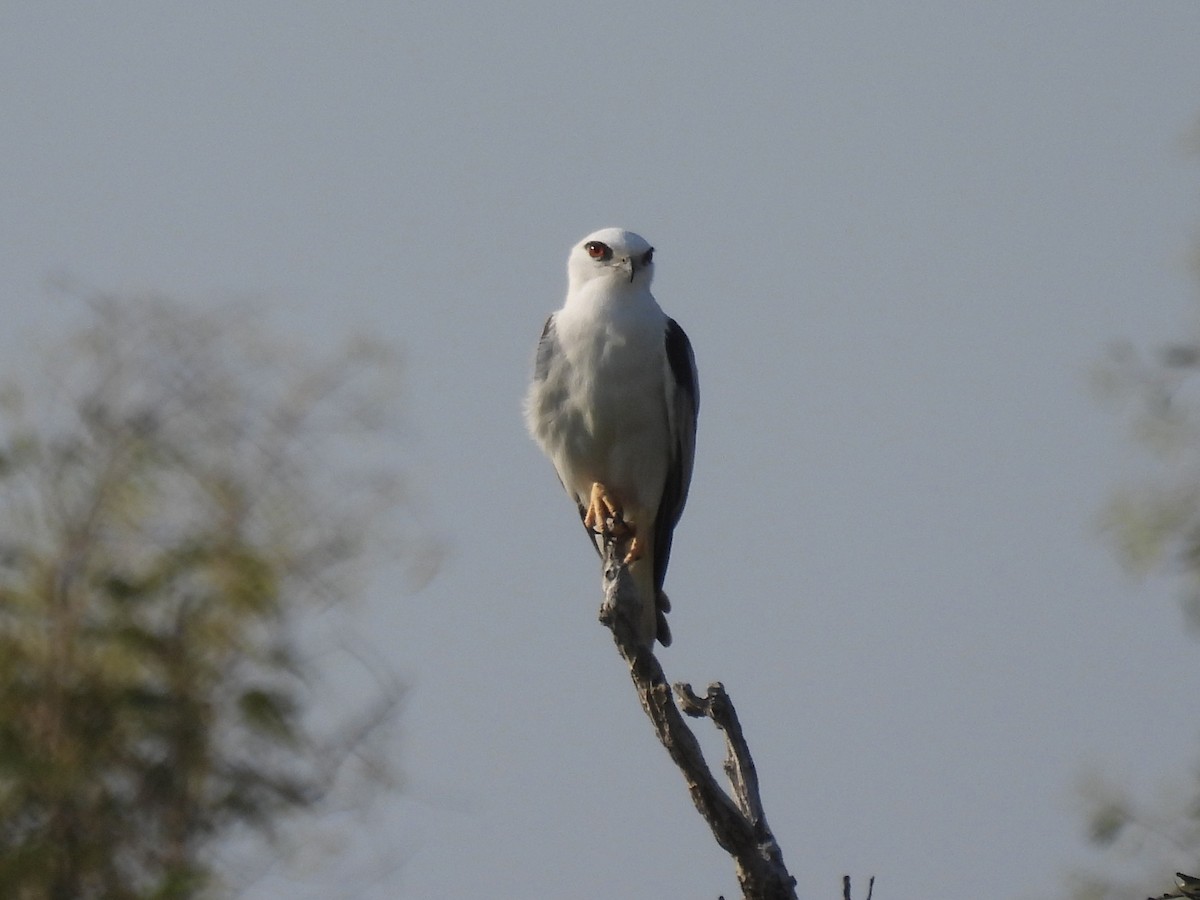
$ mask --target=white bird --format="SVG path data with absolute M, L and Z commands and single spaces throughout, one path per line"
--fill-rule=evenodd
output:
M 646 647 L 672 640 L 664 615 L 671 608 L 663 588 L 675 528 L 683 511 L 692 475 L 699 399 L 694 354 L 684 330 L 664 313 L 649 290 L 653 274 L 653 249 L 643 237 L 620 228 L 606 228 L 587 236 L 571 250 L 568 260 L 568 290 L 564 306 L 548 318 L 538 345 L 534 377 L 526 399 L 525 418 L 531 434 L 552 462 L 598 551 L 605 537 L 620 541 L 639 596 L 638 635 Z

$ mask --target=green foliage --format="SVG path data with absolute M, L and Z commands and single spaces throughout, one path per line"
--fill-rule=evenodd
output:
M 1143 482 L 1117 492 L 1101 519 L 1126 567 L 1136 574 L 1165 573 L 1179 578 L 1187 622 L 1200 634 L 1200 376 L 1200 332 L 1194 331 L 1192 338 L 1162 346 L 1154 355 L 1141 354 L 1127 343 L 1112 347 L 1106 362 L 1096 373 L 1096 386 L 1127 414 L 1134 437 L 1147 454 L 1151 474 Z M 1076 900 L 1114 900 L 1118 898 L 1189 895 L 1194 879 L 1176 882 L 1171 873 L 1197 871 L 1200 858 L 1200 768 L 1174 786 L 1169 795 L 1151 802 L 1139 802 L 1108 785 L 1092 783 L 1084 790 L 1089 805 L 1088 834 L 1093 843 L 1115 857 L 1138 862 L 1145 876 L 1136 883 L 1094 875 L 1081 879 L 1072 893 Z M 1200 150 L 1200 128 L 1191 139 Z M 1200 277 L 1200 254 L 1192 260 Z
M 1098 381 L 1106 394 L 1131 410 L 1131 428 L 1141 444 L 1149 450 L 1155 474 L 1140 485 L 1118 491 L 1104 513 L 1102 523 L 1113 538 L 1120 558 L 1129 570 L 1141 576 L 1162 570 L 1182 578 L 1184 608 L 1190 624 L 1200 628 L 1200 482 L 1197 478 L 1197 465 L 1200 461 L 1200 399 L 1196 393 L 1200 368 L 1200 345 L 1177 344 L 1163 349 L 1157 356 L 1147 360 L 1127 346 L 1114 347 Z
M 1170 346 L 1149 359 L 1127 347 L 1114 348 L 1099 378 L 1105 393 L 1128 408 L 1134 435 L 1148 451 L 1153 473 L 1141 484 L 1117 492 L 1101 520 L 1125 566 L 1136 574 L 1165 573 L 1179 577 L 1187 623 L 1200 629 L 1200 396 L 1200 342 Z M 1171 874 L 1180 869 L 1193 870 L 1200 855 L 1200 777 L 1178 784 L 1170 797 L 1155 802 L 1139 802 L 1109 785 L 1090 783 L 1085 792 L 1088 803 L 1087 827 L 1089 840 L 1117 858 L 1136 863 L 1147 873 L 1141 885 L 1094 875 L 1080 881 L 1073 892 L 1074 900 L 1115 900 L 1119 898 L 1157 896 L 1176 890 Z
M 340 600 L 382 497 L 379 473 L 372 473 L 372 503 L 365 505 L 343 470 L 337 495 L 324 489 L 320 474 L 336 471 L 317 451 L 323 435 L 346 432 L 337 415 L 371 406 L 346 386 L 380 361 L 357 354 L 323 368 L 298 365 L 246 340 L 258 320 L 225 322 L 161 300 L 107 300 L 93 305 L 94 321 L 59 359 L 50 389 L 34 403 L 18 390 L 6 390 L 0 408 L 0 896 L 7 898 L 191 898 L 218 890 L 211 849 L 239 824 L 269 835 L 285 812 L 315 805 L 331 782 L 330 757 L 305 725 L 306 690 L 293 633 L 295 617 L 304 607 Z
M 1131 814 L 1129 809 L 1123 803 L 1109 797 L 1100 802 L 1097 802 L 1089 817 L 1088 828 L 1088 837 L 1094 843 L 1100 845 L 1111 845 L 1120 837 L 1121 833 L 1129 823 Z

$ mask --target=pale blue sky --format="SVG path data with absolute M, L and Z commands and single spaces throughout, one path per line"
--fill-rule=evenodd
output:
M 330 879 L 302 873 L 302 897 L 644 898 L 733 896 L 734 878 L 641 713 L 607 633 L 596 622 L 598 567 L 550 467 L 523 433 L 519 408 L 540 323 L 562 300 L 567 249 L 591 229 L 621 224 L 656 245 L 657 297 L 695 344 L 703 395 L 695 481 L 668 577 L 676 645 L 661 655 L 671 677 L 728 685 L 752 744 L 771 821 L 804 897 L 837 897 L 842 873 L 879 876 L 877 897 L 1040 897 L 1060 892 L 1069 869 L 1089 863 L 1075 787 L 1082 772 L 1099 767 L 1153 789 L 1194 761 L 1200 718 L 1194 684 L 1180 677 L 1196 658 L 1167 581 L 1138 585 L 1120 572 L 1095 529 L 1096 514 L 1115 485 L 1141 469 L 1119 421 L 1087 392 L 1087 372 L 1115 337 L 1147 345 L 1178 337 L 1195 310 L 1186 257 L 1200 230 L 1200 165 L 1185 147 L 1200 115 L 1200 3 L 645 4 L 618 3 L 0 3 L 0 346 L 9 367 L 27 365 L 35 340 L 55 337 L 74 314 L 46 283 L 61 276 L 104 291 L 157 289 L 199 303 L 251 295 L 274 304 L 281 327 L 318 346 L 364 329 L 401 346 L 408 360 L 414 448 L 399 448 L 450 551 L 437 579 L 414 595 L 375 595 L 362 611 L 367 630 L 413 686 L 398 757 L 409 787 L 372 818 L 367 862 Z M 297 888 L 266 878 L 250 897 L 295 897 Z

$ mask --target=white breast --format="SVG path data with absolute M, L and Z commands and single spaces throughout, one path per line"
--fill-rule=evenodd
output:
M 531 393 L 529 417 L 532 432 L 554 463 L 562 482 L 578 501 L 585 501 L 593 482 L 599 481 L 617 494 L 630 512 L 657 509 L 667 471 L 669 441 L 665 378 L 665 316 L 648 291 L 616 293 L 584 290 L 573 295 L 554 318 L 560 353 L 551 365 L 544 382 Z

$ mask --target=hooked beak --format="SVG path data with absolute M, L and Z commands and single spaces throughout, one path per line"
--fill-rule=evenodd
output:
M 637 265 L 635 260 L 629 256 L 618 259 L 615 264 L 619 268 L 628 271 L 629 275 L 628 281 L 632 282 L 637 270 Z

